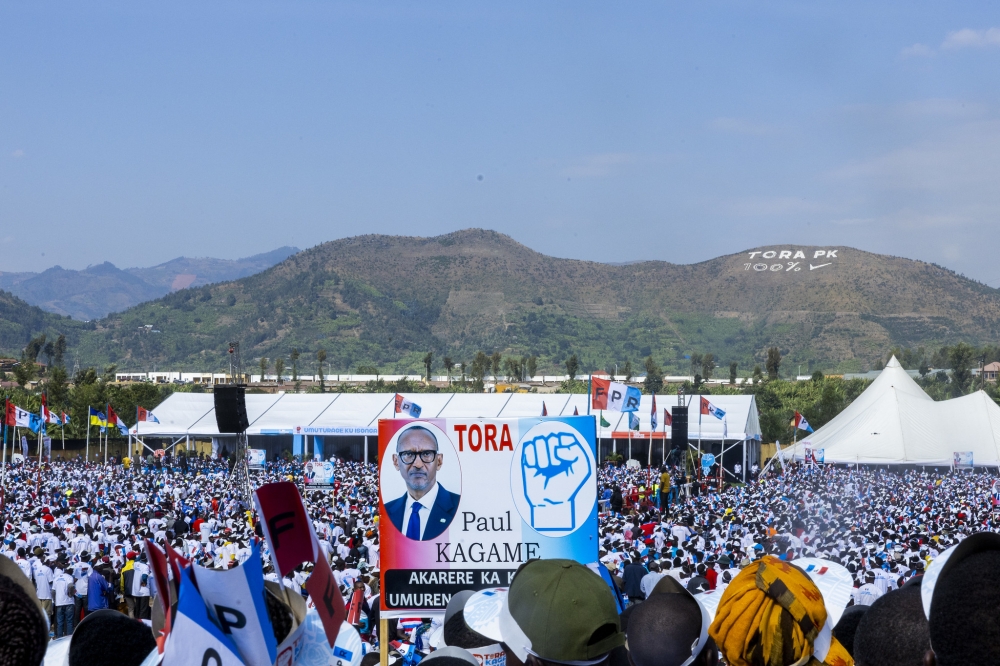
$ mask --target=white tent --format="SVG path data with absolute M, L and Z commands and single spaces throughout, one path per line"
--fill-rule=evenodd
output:
M 299 394 L 280 393 L 276 394 L 247 394 L 246 401 L 249 424 L 248 435 L 376 435 L 378 419 L 394 418 L 394 394 Z M 510 418 L 540 416 L 544 409 L 549 416 L 587 414 L 587 394 L 508 394 L 422 393 L 403 396 L 421 406 L 423 418 Z M 218 437 L 214 406 L 214 395 L 210 394 L 174 393 L 153 410 L 160 423 L 139 422 L 138 435 L 148 437 Z M 724 421 L 705 415 L 699 428 L 698 417 L 699 396 L 685 396 L 689 407 L 689 439 L 693 442 L 700 438 L 705 441 L 760 439 L 760 428 L 756 404 L 753 395 L 712 395 L 707 397 L 713 404 L 726 412 Z M 611 426 L 598 428 L 599 438 L 628 438 L 628 417 L 622 413 L 605 411 L 602 416 Z M 651 431 L 652 396 L 643 395 L 638 413 L 640 432 L 633 435 L 638 438 Z M 657 396 L 657 432 L 664 432 L 663 411 L 677 404 L 676 397 Z
M 802 460 L 807 447 L 823 451 L 825 462 L 837 463 L 952 465 L 955 452 L 972 452 L 974 465 L 1000 465 L 1000 408 L 982 391 L 951 400 L 936 402 L 924 392 L 893 357 L 882 372 L 864 392 L 842 412 L 821 428 L 799 441 L 794 448 L 786 449 L 782 454 Z

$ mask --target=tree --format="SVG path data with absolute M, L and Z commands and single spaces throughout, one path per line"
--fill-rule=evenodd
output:
M 431 381 L 431 376 L 433 357 L 433 352 L 428 352 L 423 359 L 423 363 L 425 367 L 425 371 L 426 381 L 429 382 Z
M 490 365 L 494 379 L 494 382 L 498 381 L 499 374 L 501 369 L 502 358 L 500 352 L 494 352 L 490 358 Z
M 325 391 L 325 387 L 324 364 L 327 358 L 327 352 L 321 347 L 317 352 L 316 356 L 317 356 L 319 375 L 319 389 L 321 393 Z
M 478 351 L 472 362 L 470 369 L 470 375 L 473 379 L 477 391 L 484 390 L 485 375 L 489 372 L 490 364 L 490 358 L 483 351 Z
M 752 377 L 755 384 L 763 380 L 763 374 L 760 366 L 756 365 L 753 370 Z
M 663 371 L 650 354 L 645 360 L 644 365 L 645 365 L 646 377 L 644 381 L 644 389 L 647 394 L 655 394 L 662 391 L 663 383 Z
M 69 403 L 69 394 L 67 373 L 64 367 L 60 364 L 56 364 L 49 373 L 45 386 L 49 405 L 53 410 L 58 412 L 67 408 Z
M 535 377 L 538 368 L 537 357 L 533 355 L 528 357 L 527 364 L 527 372 L 529 380 Z
M 55 345 L 51 340 L 46 343 L 42 349 L 42 353 L 46 356 L 46 363 L 48 367 L 51 367 L 53 358 L 55 355 Z
M 738 366 L 737 362 L 731 362 L 729 368 L 729 381 L 730 385 L 735 385 L 737 378 L 737 370 Z
M 285 368 L 285 364 L 284 359 L 279 357 L 280 358 L 275 359 L 275 370 L 278 384 L 283 384 L 282 377 Z
M 811 381 L 816 382 L 822 382 L 824 379 L 824 374 L 819 370 L 812 372 Z
M 523 381 L 530 380 L 530 374 L 526 377 L 528 366 L 529 356 L 522 356 L 520 360 L 520 380 Z
M 519 359 L 512 357 L 507 357 L 505 360 L 505 367 L 507 376 L 510 382 L 520 382 L 521 370 L 521 365 Z
M 954 387 L 954 393 L 957 395 L 963 395 L 969 390 L 972 378 L 972 374 L 971 369 L 974 363 L 976 351 L 973 347 L 964 342 L 960 342 L 950 349 L 949 360 L 952 370 L 952 380 Z
M 623 366 L 622 370 L 625 376 L 625 382 L 629 382 L 632 378 L 634 373 L 632 365 L 630 360 L 626 360 Z
M 576 354 L 572 354 L 565 362 L 565 364 L 570 380 L 574 380 L 579 370 L 579 362 Z
M 261 383 L 264 383 L 268 367 L 268 357 L 261 357 L 259 365 L 260 369 L 261 379 Z
M 55 350 L 54 361 L 56 366 L 64 366 L 64 358 L 67 347 L 66 335 L 60 334 L 57 339 L 55 346 Z
M 445 356 L 442 360 L 443 366 L 446 371 L 449 385 L 451 384 L 452 372 L 455 364 L 450 356 Z
M 702 359 L 701 368 L 703 377 L 707 380 L 711 378 L 716 365 L 714 356 L 711 352 L 703 355 Z
M 766 367 L 769 379 L 778 379 L 780 370 L 781 359 L 782 359 L 780 351 L 778 347 L 770 347 L 767 351 Z
M 702 355 L 698 353 L 692 353 L 690 356 L 691 368 L 694 373 L 699 370 L 702 363 Z
M 300 353 L 297 348 L 293 348 L 290 354 L 290 358 L 292 365 L 292 381 L 298 384 L 298 362 L 300 355 Z
M 15 380 L 20 388 L 25 388 L 29 382 L 35 378 L 37 370 L 34 362 L 25 353 L 22 357 L 19 363 L 15 364 L 13 371 Z
M 465 362 L 461 362 L 460 367 L 462 384 L 464 385 L 466 381 L 466 364 Z
M 42 334 L 31 339 L 24 350 L 24 355 L 34 363 L 36 362 L 39 354 L 45 345 L 46 339 L 46 334 Z

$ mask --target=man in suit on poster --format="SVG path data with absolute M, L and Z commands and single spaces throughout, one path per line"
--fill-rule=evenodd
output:
M 403 496 L 385 503 L 385 509 L 390 521 L 409 540 L 432 540 L 448 528 L 455 516 L 461 496 L 446 490 L 435 478 L 443 463 L 443 456 L 439 451 L 437 439 L 433 432 L 424 426 L 416 425 L 406 429 L 397 438 L 396 451 L 393 455 L 393 465 L 400 473 L 406 485 L 407 491 Z

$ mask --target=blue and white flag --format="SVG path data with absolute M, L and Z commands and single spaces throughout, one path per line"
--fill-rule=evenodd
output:
M 634 412 L 628 412 L 629 429 L 637 432 L 640 428 L 640 421 L 638 415 Z
M 607 409 L 611 411 L 626 412 L 634 412 L 638 410 L 641 399 L 641 392 L 638 388 L 629 386 L 625 384 L 611 381 L 608 392 Z
M 700 413 L 703 415 L 711 415 L 720 420 L 721 420 L 725 417 L 726 413 L 725 411 L 717 407 L 708 401 L 705 397 L 700 397 Z
M 210 664 L 214 666 L 244 666 L 235 645 L 228 635 L 212 621 L 192 577 L 191 568 L 182 569 L 176 616 L 173 622 L 171 631 L 166 641 L 163 657 L 163 664 Z
M 413 402 L 404 398 L 401 394 L 396 394 L 394 404 L 395 407 L 394 412 L 397 414 L 407 414 L 413 418 L 419 418 L 422 410 L 420 406 Z
M 254 544 L 248 559 L 242 565 L 226 570 L 210 569 L 193 565 L 194 577 L 209 614 L 216 624 L 232 640 L 247 666 L 271 666 L 277 658 L 277 641 L 266 609 L 262 563 L 259 545 Z

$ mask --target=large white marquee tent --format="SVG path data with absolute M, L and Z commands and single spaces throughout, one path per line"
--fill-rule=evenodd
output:
M 824 450 L 824 460 L 829 463 L 952 465 L 955 452 L 972 452 L 974 465 L 1000 466 L 1000 408 L 982 391 L 950 400 L 937 402 L 930 398 L 893 357 L 882 372 L 864 392 L 842 412 L 828 423 L 783 452 L 784 456 L 802 460 L 807 447 Z
M 248 436 L 290 435 L 296 438 L 294 453 L 303 453 L 312 447 L 298 439 L 304 437 L 313 443 L 329 438 L 365 438 L 363 451 L 368 455 L 368 438 L 374 443 L 379 419 L 394 418 L 394 393 L 348 393 L 305 394 L 278 393 L 274 394 L 247 394 Z M 403 396 L 421 406 L 423 418 L 511 418 L 541 416 L 543 407 L 549 416 L 587 414 L 588 396 L 584 394 L 520 394 L 420 393 Z M 759 442 L 761 433 L 755 398 L 751 395 L 707 395 L 713 404 L 726 412 L 725 421 L 705 415 L 699 427 L 698 413 L 699 395 L 684 397 L 689 407 L 689 438 L 694 444 L 701 438 L 705 450 L 719 453 L 724 442 Z M 213 394 L 174 393 L 154 410 L 159 423 L 140 422 L 137 429 L 139 438 L 224 439 L 217 429 Z M 661 458 L 665 439 L 669 439 L 670 428 L 664 428 L 663 411 L 679 404 L 676 396 L 657 396 L 657 428 L 654 434 L 651 425 L 652 396 L 643 395 L 638 412 L 640 431 L 631 433 L 632 453 L 642 461 Z M 603 412 L 603 417 L 610 425 L 602 428 L 598 419 L 598 438 L 607 442 L 607 448 L 627 455 L 626 445 L 617 443 L 630 438 L 627 415 L 616 412 Z M 748 454 L 747 461 L 757 460 L 757 445 Z M 743 455 L 733 452 L 730 463 Z

